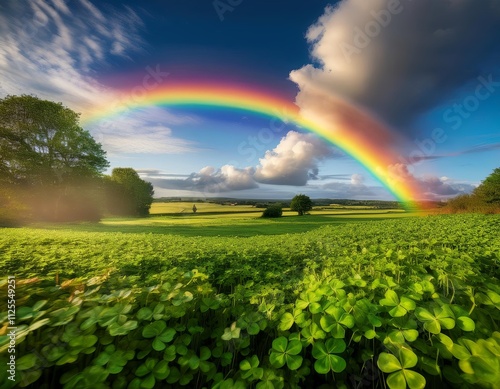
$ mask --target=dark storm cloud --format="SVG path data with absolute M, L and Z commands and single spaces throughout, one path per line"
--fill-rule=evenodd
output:
M 335 7 L 328 7 L 323 15 L 308 31 L 307 38 L 311 45 L 311 53 L 316 63 L 308 65 L 291 73 L 291 78 L 300 88 L 298 99 L 301 108 L 307 109 L 307 99 L 301 98 L 300 94 L 339 95 L 366 107 L 394 126 L 399 127 L 408 125 L 420 114 L 445 102 L 459 88 L 474 80 L 483 72 L 487 72 L 487 61 L 500 49 L 500 3 L 496 0 L 421 0 L 417 1 L 405 0 L 345 0 Z

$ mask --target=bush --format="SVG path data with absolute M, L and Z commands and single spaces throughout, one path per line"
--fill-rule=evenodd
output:
M 460 195 L 456 197 L 449 200 L 443 210 L 446 213 L 475 213 L 492 214 L 499 213 L 500 209 L 500 205 L 486 202 L 476 194 L 468 194 Z
M 459 195 L 449 200 L 443 210 L 444 212 L 453 213 L 477 213 L 492 214 L 500 212 L 500 168 L 496 168 L 490 176 L 489 176 L 470 194 Z
M 274 218 L 281 217 L 283 212 L 281 204 L 272 204 L 267 207 L 264 211 L 262 215 L 262 217 L 267 218 Z

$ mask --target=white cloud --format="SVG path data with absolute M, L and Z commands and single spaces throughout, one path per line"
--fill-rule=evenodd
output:
M 195 123 L 197 119 L 189 116 L 177 116 L 156 107 L 151 107 L 139 110 L 131 111 L 125 114 L 114 117 L 107 120 L 102 120 L 95 123 L 86 125 L 93 136 L 103 147 L 110 155 L 123 154 L 161 154 L 166 153 L 171 154 L 175 154 L 195 152 L 200 150 L 199 144 L 175 136 L 169 125 L 189 123 Z
M 365 180 L 364 177 L 360 174 L 353 174 L 351 177 L 351 185 L 358 186 L 364 185 L 363 184 Z
M 5 5 L 6 12 L 0 15 L 0 95 L 34 94 L 41 98 L 56 101 L 61 101 L 75 111 L 83 113 L 82 120 L 90 119 L 92 111 L 100 112 L 105 107 L 126 108 L 139 102 L 140 98 L 135 95 L 123 96 L 103 85 L 95 77 L 94 68 L 110 66 L 106 63 L 111 56 L 125 56 L 145 45 L 138 33 L 143 21 L 129 7 L 109 8 L 104 12 L 88 0 L 67 2 L 63 0 L 32 0 L 28 9 L 16 1 L 8 1 Z M 147 109 L 127 111 L 111 119 L 93 123 L 82 123 L 110 155 L 137 153 L 188 153 L 198 149 L 194 143 L 175 136 L 170 126 L 179 124 L 196 123 L 196 118 L 184 115 L 175 115 L 163 109 L 152 107 Z M 151 71 L 158 73 L 155 80 L 159 82 L 159 76 L 166 77 L 166 73 L 153 66 Z
M 154 186 L 160 189 L 168 189 L 174 191 L 189 191 L 197 195 L 204 197 L 216 196 L 223 193 L 257 188 L 258 184 L 253 180 L 254 168 L 248 167 L 243 169 L 228 165 L 224 165 L 219 170 L 211 166 L 207 166 L 203 168 L 197 173 L 193 173 L 184 179 L 168 178 L 161 177 L 156 173 L 151 174 L 151 178 L 148 179 Z
M 318 138 L 312 134 L 304 134 L 294 131 L 290 131 L 273 150 L 266 152 L 264 157 L 259 159 L 260 163 L 256 170 L 255 179 L 259 182 L 270 184 L 287 185 L 305 185 L 311 179 L 316 179 L 318 174 L 318 163 L 323 160 L 334 155 L 333 149 Z
M 5 12 L 0 18 L 0 95 L 28 93 L 51 100 L 60 101 L 77 111 L 84 111 L 97 105 L 104 105 L 115 98 L 115 93 L 98 82 L 94 77 L 93 66 L 104 64 L 105 56 L 111 53 L 123 55 L 144 45 L 137 31 L 142 23 L 135 13 L 127 8 L 116 8 L 105 14 L 87 0 L 67 4 L 64 0 L 32 0 L 28 9 L 19 2 L 10 0 L 3 4 Z
M 63 13 L 67 15 L 71 14 L 70 13 L 70 11 L 66 4 L 64 0 L 52 0 L 52 2 L 57 9 Z
M 257 167 L 238 168 L 231 165 L 225 165 L 218 169 L 212 166 L 206 166 L 197 173 L 192 173 L 189 177 L 181 179 L 171 178 L 165 178 L 158 175 L 159 172 L 151 172 L 151 181 L 157 188 L 176 190 L 188 190 L 212 196 L 222 193 L 253 189 L 259 187 L 259 183 L 277 185 L 304 186 L 311 180 L 319 179 L 318 172 L 318 162 L 335 155 L 332 148 L 326 144 L 313 134 L 303 134 L 291 130 L 272 151 L 267 151 Z M 362 178 L 355 176 L 357 180 L 361 182 Z
M 391 124 L 396 126 L 408 124 L 417 116 L 447 99 L 453 91 L 477 77 L 483 63 L 498 51 L 500 45 L 497 37 L 500 33 L 500 13 L 497 0 L 484 0 L 479 7 L 476 0 L 451 0 L 447 1 L 425 0 L 414 1 L 408 0 L 343 0 L 336 6 L 328 6 L 324 13 L 308 31 L 306 37 L 311 46 L 311 54 L 315 63 L 291 72 L 290 77 L 301 88 L 297 100 L 301 109 L 308 110 L 310 103 L 315 105 L 314 96 L 340 96 L 369 109 Z

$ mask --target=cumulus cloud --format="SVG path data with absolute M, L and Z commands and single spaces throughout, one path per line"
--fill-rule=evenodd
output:
M 107 13 L 103 12 L 88 0 L 68 3 L 64 0 L 19 2 L 14 0 L 9 0 L 1 4 L 3 8 L 0 17 L 0 76 L 2 80 L 0 87 L 0 95 L 30 93 L 46 99 L 61 101 L 78 111 L 82 111 L 99 104 L 113 99 L 114 93 L 106 88 L 95 79 L 93 70 L 95 65 L 104 63 L 107 55 L 126 57 L 125 53 L 143 46 L 143 42 L 139 35 L 142 22 L 136 13 L 128 7 L 114 8 Z
M 148 169 L 141 171 L 156 187 L 164 189 L 192 191 L 213 195 L 219 193 L 240 191 L 258 188 L 260 184 L 304 186 L 310 181 L 324 179 L 319 173 L 319 161 L 335 156 L 333 149 L 313 134 L 304 134 L 294 131 L 290 131 L 273 150 L 268 150 L 258 166 L 254 167 L 238 168 L 231 165 L 226 165 L 218 169 L 212 166 L 206 166 L 199 171 L 181 179 L 168 174 L 161 173 L 160 171 Z M 352 178 L 362 184 L 362 178 L 357 176 Z M 347 175 L 338 175 L 339 179 L 348 179 Z
M 304 134 L 294 131 L 287 132 L 287 134 L 274 149 L 266 152 L 264 157 L 259 159 L 260 164 L 257 166 L 255 176 L 256 181 L 268 184 L 304 186 L 310 179 L 317 179 L 319 170 L 318 166 L 319 162 L 334 155 L 333 149 L 318 138 L 312 134 Z
M 316 103 L 315 98 L 323 96 L 340 96 L 367 108 L 392 125 L 404 129 L 420 114 L 444 101 L 458 88 L 463 86 L 478 76 L 484 64 L 500 48 L 500 9 L 496 0 L 485 0 L 479 5 L 475 0 L 453 0 L 447 1 L 425 0 L 414 1 L 406 0 L 344 0 L 336 6 L 328 6 L 322 16 L 309 29 L 306 36 L 311 46 L 311 54 L 315 62 L 291 72 L 290 77 L 300 88 L 297 102 L 303 111 Z
M 149 180 L 155 187 L 174 190 L 185 190 L 200 193 L 204 195 L 215 195 L 226 192 L 246 190 L 258 187 L 258 184 L 254 181 L 253 176 L 255 170 L 251 167 L 241 169 L 230 165 L 226 165 L 218 169 L 211 166 L 207 166 L 203 168 L 197 173 L 193 173 L 184 179 L 168 178 L 155 178 L 154 174 Z

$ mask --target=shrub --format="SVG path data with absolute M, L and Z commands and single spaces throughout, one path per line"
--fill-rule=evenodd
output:
M 281 217 L 283 212 L 282 213 L 282 208 L 281 204 L 272 204 L 267 207 L 264 211 L 262 215 L 262 217 L 267 218 L 274 218 Z

